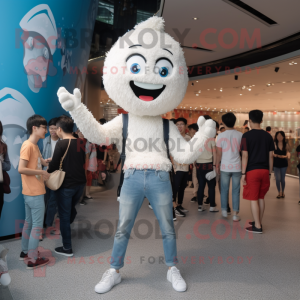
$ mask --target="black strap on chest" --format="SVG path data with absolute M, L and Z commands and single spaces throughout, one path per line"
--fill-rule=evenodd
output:
M 121 167 L 120 182 L 117 191 L 117 195 L 119 198 L 121 190 L 124 178 L 124 174 L 123 169 L 126 157 L 125 151 L 127 135 L 128 133 L 128 114 L 122 114 L 123 128 L 122 133 L 123 137 L 122 142 L 122 151 L 118 164 L 118 166 L 121 159 Z
M 123 125 L 123 129 L 122 150 L 119 161 L 117 165 L 117 169 L 121 161 L 121 168 L 120 181 L 117 192 L 117 195 L 119 198 L 124 179 L 124 174 L 123 169 L 126 157 L 125 151 L 127 135 L 128 133 L 128 114 L 122 114 Z M 169 148 L 169 120 L 167 119 L 163 119 L 163 127 L 164 141 L 166 145 L 167 154 L 169 159 L 170 159 Z

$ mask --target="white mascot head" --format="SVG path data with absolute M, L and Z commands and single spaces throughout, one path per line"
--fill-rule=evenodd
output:
M 164 32 L 164 22 L 163 18 L 154 16 L 143 22 L 135 26 L 134 30 L 128 32 L 116 42 L 108 53 L 104 63 L 103 78 L 105 89 L 111 99 L 125 110 L 133 114 L 141 116 L 155 116 L 163 114 L 172 110 L 180 104 L 186 92 L 188 82 L 187 69 L 184 54 L 179 43 L 170 36 Z

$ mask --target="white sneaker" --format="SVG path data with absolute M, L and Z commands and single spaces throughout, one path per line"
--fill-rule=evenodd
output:
M 204 207 L 202 206 L 204 205 L 198 205 L 198 211 L 205 211 Z
M 217 212 L 220 211 L 216 208 L 218 207 L 210 207 L 210 212 Z
M 237 215 L 233 215 L 233 221 L 237 222 L 240 221 L 241 218 Z
M 121 277 L 120 273 L 117 273 L 115 269 L 111 268 L 104 273 L 101 280 L 95 287 L 95 292 L 100 293 L 105 293 L 112 289 L 113 286 L 120 283 L 121 281 Z
M 174 266 L 170 268 L 168 271 L 167 276 L 167 280 L 172 283 L 172 286 L 175 291 L 182 292 L 186 291 L 187 287 L 185 280 L 182 277 L 179 270 Z
M 228 215 L 227 210 L 222 210 L 222 216 L 225 218 L 227 218 Z

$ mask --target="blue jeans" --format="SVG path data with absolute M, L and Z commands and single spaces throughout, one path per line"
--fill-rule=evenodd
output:
M 228 204 L 228 199 L 230 182 L 230 178 L 232 178 L 232 201 L 233 211 L 238 212 L 239 212 L 240 196 L 240 188 L 241 172 L 227 172 L 221 171 L 221 179 L 220 177 L 221 183 L 221 206 L 222 210 L 227 210 Z
M 39 237 L 42 232 L 43 228 L 44 213 L 45 211 L 44 195 L 32 196 L 23 195 L 25 204 L 25 221 L 24 226 L 22 232 L 22 250 L 24 253 L 28 253 L 28 257 L 35 260 L 38 256 L 38 251 Z
M 177 257 L 176 238 L 173 219 L 172 190 L 170 180 L 169 173 L 164 171 L 127 169 L 124 175 L 124 180 L 120 195 L 119 218 L 118 226 L 115 236 L 111 259 L 111 267 L 115 269 L 119 269 L 124 266 L 124 259 L 131 231 L 133 227 L 136 217 L 145 197 L 149 200 L 153 209 L 155 215 L 159 223 L 162 235 L 166 266 L 174 266 L 178 262 Z
M 48 228 L 49 227 L 53 226 L 54 218 L 57 211 L 57 204 L 55 192 L 50 189 L 46 187 L 46 192 L 45 197 L 46 207 L 45 220 L 45 224 Z
M 284 192 L 285 188 L 285 178 L 287 167 L 280 168 L 274 167 L 274 171 L 276 182 L 276 186 L 279 193 L 280 193 L 280 184 L 281 186 L 282 193 Z
M 72 188 L 60 188 L 54 193 L 57 200 L 59 216 L 60 218 L 60 229 L 62 237 L 63 247 L 67 250 L 72 249 L 71 236 L 71 228 L 70 226 L 73 222 L 77 214 L 75 206 L 80 199 L 82 195 L 85 184 L 79 185 Z

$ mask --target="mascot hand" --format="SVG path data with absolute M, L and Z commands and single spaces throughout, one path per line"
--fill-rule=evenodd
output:
M 79 89 L 77 88 L 74 89 L 73 94 L 69 93 L 64 87 L 60 87 L 57 93 L 57 95 L 62 106 L 64 110 L 68 111 L 72 111 L 76 109 L 81 103 L 81 94 Z
M 200 116 L 198 119 L 197 124 L 199 128 L 199 131 L 202 131 L 202 128 L 205 123 L 206 120 L 205 119 L 203 116 Z
M 214 138 L 216 134 L 216 124 L 212 119 L 206 120 L 205 119 L 203 116 L 200 116 L 197 122 L 197 123 L 199 127 L 199 132 L 208 138 Z

